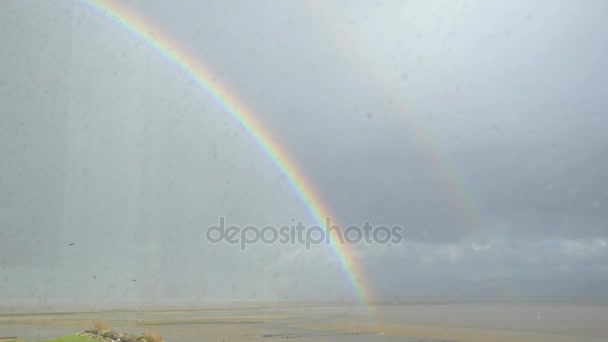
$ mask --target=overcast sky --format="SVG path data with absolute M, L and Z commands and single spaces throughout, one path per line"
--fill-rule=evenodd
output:
M 608 274 L 608 67 L 608 4 L 604 1 L 288 1 L 241 1 L 128 1 L 125 6 L 202 63 L 245 105 L 298 166 L 337 223 L 402 225 L 405 239 L 400 245 L 349 247 L 372 294 L 378 297 L 410 296 L 607 295 Z M 355 293 L 333 252 L 324 244 L 307 251 L 300 245 L 256 245 L 244 252 L 228 244 L 208 244 L 204 231 L 224 216 L 230 224 L 284 225 L 293 217 L 312 225 L 308 211 L 278 170 L 247 134 L 212 98 L 159 55 L 116 24 L 77 1 L 31 2 L 3 0 L 0 4 L 0 98 L 0 301 L 7 307 L 69 303 L 195 301 L 235 299 L 355 298 Z

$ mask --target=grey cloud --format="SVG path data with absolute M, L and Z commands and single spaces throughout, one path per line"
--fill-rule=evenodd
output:
M 606 209 L 607 137 L 605 130 L 607 37 L 603 1 L 481 3 L 476 1 L 440 2 L 238 2 L 202 4 L 196 0 L 177 3 L 131 2 L 127 6 L 207 68 L 251 113 L 295 163 L 339 224 L 398 224 L 406 227 L 406 244 L 378 249 L 352 247 L 363 272 L 379 295 L 512 294 L 601 294 L 605 270 Z M 0 11 L 3 46 L 0 127 L 0 287 L 18 306 L 19 300 L 64 301 L 73 292 L 79 300 L 171 300 L 183 295 L 189 298 L 283 298 L 355 295 L 329 248 L 302 254 L 297 247 L 257 246 L 246 253 L 204 242 L 204 229 L 225 215 L 233 224 L 286 224 L 292 216 L 312 224 L 308 210 L 256 143 L 213 99 L 166 60 L 108 20 L 77 3 L 62 2 L 27 4 L 7 0 Z M 116 280 L 137 275 L 139 288 Z

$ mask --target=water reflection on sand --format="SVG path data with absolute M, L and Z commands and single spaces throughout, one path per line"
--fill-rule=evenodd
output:
M 88 329 L 94 321 L 105 321 L 116 331 L 138 333 L 153 329 L 170 342 L 219 341 L 324 341 L 343 342 L 376 341 L 380 342 L 407 341 L 464 341 L 468 342 L 485 341 L 549 341 L 554 342 L 567 341 L 595 342 L 608 340 L 608 300 L 596 299 L 480 299 L 404 300 L 387 302 L 372 308 L 351 304 L 331 302 L 248 303 L 239 309 L 220 305 L 205 309 L 131 310 L 115 311 L 20 314 L 0 314 L 0 336 L 18 336 L 28 341 L 39 341 Z

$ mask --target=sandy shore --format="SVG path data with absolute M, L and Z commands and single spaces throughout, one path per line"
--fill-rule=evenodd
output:
M 303 328 L 333 331 L 343 331 L 372 333 L 383 336 L 396 336 L 411 339 L 446 341 L 488 342 L 486 341 L 501 342 L 571 342 L 575 341 L 586 342 L 604 342 L 608 339 L 599 337 L 590 337 L 544 333 L 475 328 L 447 327 L 437 324 L 426 326 L 392 325 L 388 324 L 370 325 L 360 324 L 322 324 L 308 325 Z
M 0 314 L 0 326 L 1 336 L 18 336 L 28 341 L 40 341 L 85 330 L 91 327 L 93 321 L 106 321 L 112 329 L 121 332 L 139 334 L 152 328 L 169 342 L 228 341 L 275 341 L 288 339 L 292 341 L 374 342 L 418 341 L 507 342 L 596 342 L 608 340 L 608 303 L 594 301 L 584 302 L 477 301 L 431 302 L 418 301 L 376 307 L 371 309 L 367 307 L 318 303 L 314 305 L 298 306 L 279 305 L 238 309 L 176 310 L 118 311 L 83 312 L 42 314 Z

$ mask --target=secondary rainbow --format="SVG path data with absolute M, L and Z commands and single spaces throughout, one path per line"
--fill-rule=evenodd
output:
M 332 8 L 324 8 L 324 2 L 310 2 L 306 3 L 316 18 L 321 18 L 324 23 L 325 34 L 332 38 L 332 42 L 338 46 L 340 51 L 348 54 L 348 60 L 357 64 L 356 70 L 365 76 L 380 93 L 388 95 L 396 99 L 392 104 L 394 111 L 399 113 L 405 125 L 413 129 L 413 138 L 420 146 L 437 175 L 455 208 L 462 214 L 471 233 L 481 243 L 487 243 L 485 231 L 475 201 L 467 192 L 464 182 L 464 178 L 459 175 L 456 169 L 447 157 L 439 143 L 440 140 L 430 126 L 423 118 L 416 115 L 415 103 L 410 101 L 406 106 L 402 99 L 403 95 L 397 92 L 389 86 L 395 77 L 395 72 L 378 62 L 374 62 L 374 58 L 369 56 L 370 51 L 374 51 L 369 46 L 365 46 L 345 29 L 346 24 L 339 22 Z
M 255 117 L 251 111 L 219 82 L 214 79 L 212 72 L 199 61 L 164 34 L 151 26 L 141 18 L 136 16 L 125 7 L 115 3 L 86 0 L 81 0 L 87 7 L 118 25 L 159 54 L 188 78 L 195 82 L 203 90 L 216 101 L 218 105 L 240 125 L 244 131 L 248 133 L 258 146 L 285 177 L 296 194 L 303 203 L 311 216 L 319 226 L 324 227 L 326 218 L 330 214 L 314 190 L 296 166 L 278 144 L 273 142 L 271 135 Z M 360 301 L 367 305 L 370 305 L 371 295 L 360 269 L 353 259 L 353 255 L 346 244 L 342 245 L 338 243 L 333 238 L 331 247 L 346 273 Z

